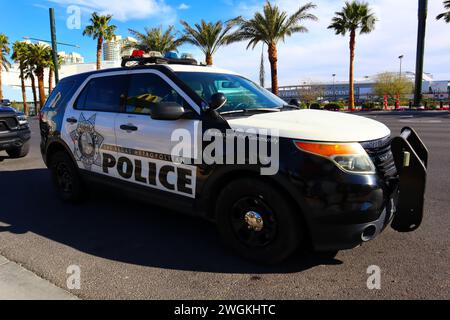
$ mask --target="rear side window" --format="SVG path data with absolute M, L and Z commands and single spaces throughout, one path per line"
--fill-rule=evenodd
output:
M 119 112 L 122 98 L 126 96 L 125 95 L 128 83 L 128 78 L 125 74 L 124 76 L 115 76 L 96 78 L 91 80 L 82 91 L 75 104 L 75 108 L 79 110 L 83 110 L 105 112 Z
M 73 81 L 61 81 L 54 89 L 51 94 L 47 100 L 47 101 L 44 108 L 54 109 L 58 109 L 60 106 L 62 102 L 67 96 L 69 92 L 73 87 L 75 82 Z

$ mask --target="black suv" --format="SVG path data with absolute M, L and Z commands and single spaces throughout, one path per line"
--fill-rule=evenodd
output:
M 66 77 L 56 87 L 40 114 L 41 150 L 61 199 L 72 202 L 81 200 L 87 187 L 97 183 L 116 187 L 122 192 L 144 200 L 214 221 L 225 243 L 245 258 L 266 263 L 278 263 L 289 257 L 300 246 L 311 244 L 318 252 L 349 249 L 376 238 L 390 223 L 396 231 L 409 232 L 416 230 L 422 222 L 428 158 L 428 151 L 412 128 L 406 128 L 395 138 L 386 126 L 376 121 L 348 114 L 314 110 L 302 110 L 290 105 L 246 78 L 230 71 L 191 64 L 187 61 L 172 61 L 145 57 L 131 61 L 139 65 L 121 67 Z
M 27 121 L 24 115 L 19 113 L 13 108 L 4 106 L 0 106 L 0 151 L 6 151 L 11 158 L 21 158 L 27 156 L 29 152 L 30 144 L 29 142 L 31 135 L 30 129 Z

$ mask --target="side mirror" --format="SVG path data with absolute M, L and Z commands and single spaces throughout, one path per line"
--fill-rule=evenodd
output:
M 221 108 L 226 104 L 227 100 L 226 96 L 222 93 L 219 92 L 212 95 L 210 100 L 209 102 L 209 106 L 211 110 L 217 110 Z
M 151 109 L 151 118 L 155 120 L 164 120 L 171 121 L 178 120 L 184 116 L 186 112 L 184 107 L 175 102 L 161 102 L 153 105 Z
M 296 99 L 292 99 L 289 101 L 289 105 L 295 106 L 300 108 L 301 107 L 301 103 L 300 100 Z

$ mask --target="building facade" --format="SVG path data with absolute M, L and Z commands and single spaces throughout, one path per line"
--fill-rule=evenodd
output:
M 349 94 L 349 82 L 319 83 L 314 82 L 291 86 L 283 86 L 279 88 L 279 96 L 286 101 L 293 99 L 298 99 L 302 101 L 306 100 L 310 101 L 314 100 L 321 101 L 333 101 L 348 100 Z M 423 94 L 428 98 L 439 100 L 448 100 L 450 92 L 450 81 L 434 81 L 430 74 L 424 74 L 424 79 L 422 87 Z M 358 103 L 366 101 L 371 101 L 378 98 L 375 93 L 375 88 L 376 82 L 375 78 L 367 77 L 364 79 L 356 81 L 354 86 L 355 94 L 355 98 Z M 409 80 L 414 80 L 415 74 L 407 71 L 405 75 Z
M 104 61 L 120 61 L 123 56 L 131 55 L 133 48 L 127 48 L 127 46 L 132 44 L 137 43 L 137 40 L 131 37 L 124 38 L 121 36 L 116 36 L 115 40 L 110 41 L 106 41 L 103 46 L 103 57 Z

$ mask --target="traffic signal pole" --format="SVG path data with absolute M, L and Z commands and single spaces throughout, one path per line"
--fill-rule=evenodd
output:
M 415 86 L 414 104 L 417 108 L 421 106 L 422 98 L 422 88 L 424 65 L 425 39 L 426 31 L 426 26 L 428 6 L 428 0 L 419 0 L 418 21 L 419 19 L 418 28 L 417 55 L 416 60 Z
M 52 52 L 52 56 L 54 68 L 55 79 L 55 83 L 58 84 L 59 80 L 59 75 L 58 54 L 57 50 L 56 29 L 54 9 L 55 8 L 50 8 L 49 10 L 50 20 L 51 34 Z

